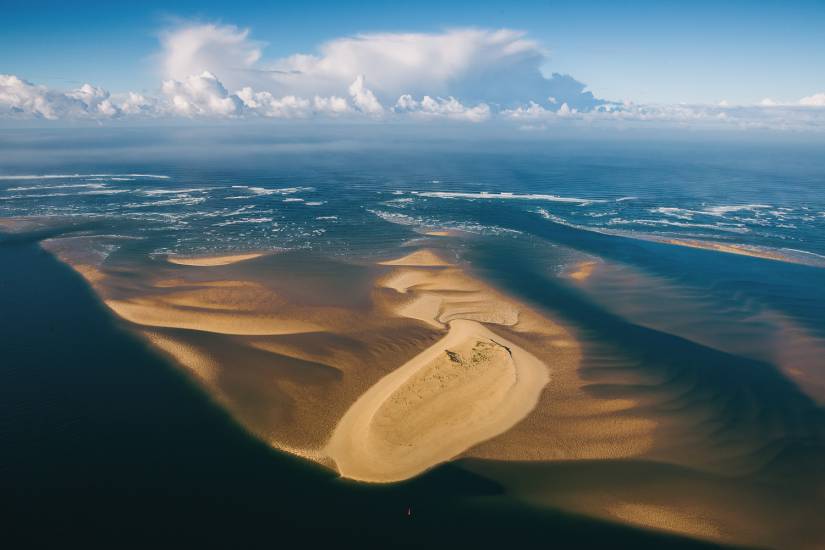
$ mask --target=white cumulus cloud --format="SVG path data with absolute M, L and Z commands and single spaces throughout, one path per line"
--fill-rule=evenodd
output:
M 360 112 L 370 115 L 381 115 L 384 111 L 383 107 L 371 90 L 366 87 L 365 82 L 365 77 L 359 74 L 349 87 L 349 92 L 355 106 Z
M 227 25 L 193 24 L 168 31 L 162 35 L 161 61 L 167 77 L 180 80 L 205 71 L 218 75 L 231 87 L 249 86 L 283 96 L 339 95 L 362 75 L 369 81 L 375 100 L 364 98 L 364 112 L 377 113 L 377 104 L 391 102 L 403 94 L 421 97 L 456 97 L 463 101 L 494 103 L 512 105 L 551 96 L 576 108 L 585 109 L 601 103 L 579 82 L 568 75 L 554 74 L 548 78 L 542 74 L 541 68 L 548 60 L 547 52 L 523 32 L 514 30 L 456 29 L 438 33 L 373 33 L 335 39 L 322 44 L 315 53 L 301 53 L 278 59 L 264 59 L 262 49 L 264 43 L 251 39 L 249 30 Z
M 165 80 L 161 88 L 167 102 L 158 108 L 159 111 L 165 111 L 188 117 L 224 117 L 257 116 L 269 118 L 302 118 L 314 115 L 339 116 L 357 111 L 366 114 L 379 115 L 383 112 L 383 108 L 369 89 L 365 87 L 363 78 L 355 80 L 349 87 L 355 109 L 344 98 L 336 96 L 315 96 L 311 98 L 289 95 L 279 97 L 266 90 L 256 90 L 249 85 L 231 93 L 218 78 L 207 70 L 198 75 L 190 76 L 182 80 Z M 129 97 L 133 103 L 138 102 L 141 97 L 133 94 Z
M 54 120 L 59 117 L 55 103 L 58 97 L 49 92 L 45 87 L 35 85 L 14 75 L 0 75 L 0 103 L 9 114 L 28 114 Z
M 803 106 L 814 107 L 825 107 L 825 92 L 804 97 L 799 100 L 799 104 Z
M 273 59 L 264 57 L 265 42 L 253 38 L 249 30 L 230 25 L 191 22 L 161 33 L 157 69 L 164 77 L 158 91 L 113 93 L 89 83 L 68 91 L 48 89 L 15 75 L 0 75 L 0 117 L 56 119 L 104 119 L 148 117 L 268 118 L 297 119 L 316 117 L 437 120 L 479 122 L 498 120 L 536 129 L 556 124 L 652 124 L 680 126 L 825 130 L 825 91 L 787 103 L 766 98 L 757 105 L 735 105 L 725 101 L 712 105 L 641 105 L 600 100 L 570 75 L 542 72 L 549 60 L 547 52 L 523 32 L 506 29 L 455 29 L 432 33 L 373 33 L 335 39 L 320 45 L 315 51 Z
M 240 29 L 232 25 L 204 24 L 188 24 L 164 32 L 160 34 L 161 50 L 160 55 L 161 71 L 165 79 L 182 81 L 193 75 L 199 75 L 206 71 L 219 76 L 232 87 L 241 86 L 247 81 L 242 72 L 253 67 L 261 59 L 263 43 L 251 39 L 249 29 Z
M 65 92 L 58 92 L 29 82 L 15 75 L 0 75 L 0 112 L 13 116 L 29 116 L 54 120 L 62 118 L 111 118 L 121 114 L 121 110 L 110 96 L 109 92 L 101 88 L 86 84 L 76 89 Z
M 446 118 L 456 120 L 464 120 L 472 122 L 482 122 L 490 118 L 492 112 L 488 104 L 481 103 L 469 108 L 453 97 L 444 98 L 438 97 L 434 98 L 426 95 L 420 101 L 416 100 L 409 94 L 405 94 L 398 99 L 393 109 L 395 112 L 434 118 Z
M 172 109 L 179 114 L 185 116 L 211 115 L 224 116 L 232 116 L 241 114 L 243 102 L 236 94 L 230 94 L 216 76 L 208 71 L 204 71 L 200 74 L 190 76 L 182 80 L 167 80 L 163 82 L 162 91 L 170 100 Z

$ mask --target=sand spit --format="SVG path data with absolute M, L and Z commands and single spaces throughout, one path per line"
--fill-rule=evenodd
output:
M 776 251 L 756 248 L 743 245 L 730 244 L 708 241 L 704 241 L 689 239 L 667 239 L 662 242 L 673 245 L 710 250 L 732 254 L 744 255 L 749 256 L 780 261 L 792 261 L 792 259 Z
M 210 267 L 215 266 L 224 266 L 260 257 L 264 255 L 263 253 L 249 253 L 245 254 L 224 255 L 216 256 L 208 256 L 188 257 L 173 255 L 167 256 L 166 260 L 173 264 L 188 266 Z
M 747 256 L 751 257 L 816 267 L 825 267 L 825 261 L 818 255 L 786 249 L 782 250 L 739 244 L 733 244 L 693 239 L 679 239 L 650 236 L 641 237 L 633 236 L 637 238 L 677 246 L 707 250 L 723 253 Z
M 408 479 L 437 464 L 453 458 L 477 443 L 503 433 L 530 413 L 549 378 L 547 366 L 526 351 L 474 321 L 453 320 L 445 337 L 376 383 L 353 404 L 338 424 L 325 451 L 334 461 L 339 472 L 345 477 L 372 482 L 387 482 Z

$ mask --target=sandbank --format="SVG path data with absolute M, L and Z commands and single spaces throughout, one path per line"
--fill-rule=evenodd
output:
M 450 329 L 445 337 L 376 383 L 353 404 L 338 424 L 325 451 L 335 462 L 336 467 L 343 476 L 364 481 L 387 482 L 407 479 L 458 455 L 472 446 L 508 430 L 531 411 L 549 378 L 547 367 L 530 353 L 474 321 L 456 319 L 450 322 Z
M 436 266 L 446 266 L 451 264 L 431 251 L 426 249 L 421 249 L 397 259 L 379 262 L 380 265 L 393 266 L 415 266 L 419 267 Z
M 264 255 L 263 253 L 247 253 L 245 254 L 224 255 L 216 256 L 202 256 L 192 257 L 172 255 L 166 257 L 167 261 L 174 264 L 187 266 L 206 267 L 228 265 L 260 257 Z

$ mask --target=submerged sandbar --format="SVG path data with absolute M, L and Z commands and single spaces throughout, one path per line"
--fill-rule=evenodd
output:
M 198 266 L 202 267 L 221 266 L 228 265 L 257 258 L 263 256 L 263 253 L 247 253 L 243 254 L 220 255 L 206 256 L 186 256 L 170 255 L 166 257 L 167 261 L 174 264 L 188 266 Z

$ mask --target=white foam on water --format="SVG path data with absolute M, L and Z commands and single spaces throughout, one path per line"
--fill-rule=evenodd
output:
M 274 222 L 273 218 L 265 217 L 261 217 L 259 218 L 243 218 L 212 224 L 215 227 L 221 227 L 240 224 L 250 224 L 265 223 Z
M 38 180 L 61 179 L 103 178 L 113 178 L 120 177 L 137 178 L 160 179 L 170 179 L 170 177 L 165 175 L 149 174 L 136 174 L 60 174 L 38 175 L 0 175 L 0 180 Z
M 683 220 L 692 220 L 694 215 L 698 214 L 702 214 L 702 212 L 674 207 L 658 207 L 647 210 L 651 213 L 658 214 Z
M 740 224 L 719 223 L 713 224 L 691 223 L 668 220 L 634 219 L 613 218 L 606 223 L 609 225 L 632 225 L 655 226 L 663 226 L 687 228 L 697 228 L 739 233 L 746 233 L 750 231 L 749 229 Z
M 140 193 L 151 196 L 161 195 L 168 194 L 180 194 L 198 192 L 206 192 L 210 190 L 209 188 L 198 188 L 176 189 L 168 188 L 170 189 L 141 189 Z
M 170 199 L 140 203 L 130 203 L 122 205 L 125 208 L 144 208 L 156 206 L 189 205 L 194 205 L 202 203 L 206 201 L 206 198 L 200 197 L 183 196 Z
M 491 225 L 484 225 L 472 222 L 462 222 L 450 221 L 446 222 L 438 220 L 417 218 L 396 212 L 389 212 L 367 209 L 367 211 L 381 218 L 390 223 L 398 225 L 415 227 L 421 229 L 456 230 L 468 233 L 501 235 L 499 234 L 522 234 L 517 230 Z
M 87 191 L 76 193 L 76 195 L 111 195 L 125 193 L 129 192 L 129 190 L 121 189 L 104 189 L 100 190 L 95 190 Z
M 472 193 L 468 192 L 418 192 L 417 195 L 426 197 L 456 199 L 478 199 L 531 200 L 555 202 L 570 203 L 585 205 L 606 202 L 600 199 L 588 199 L 573 197 L 565 197 L 547 194 L 517 194 L 506 192 L 493 193 L 487 192 Z
M 275 188 L 268 188 L 252 186 L 238 185 L 233 185 L 232 188 L 237 189 L 242 189 L 254 194 L 263 196 L 276 194 L 283 195 L 288 195 L 308 191 L 314 191 L 314 187 L 297 187 Z
M 36 190 L 57 189 L 87 188 L 92 189 L 98 189 L 105 188 L 106 184 L 96 183 L 86 183 L 84 184 L 72 184 L 50 185 L 46 185 L 22 187 L 13 187 L 5 189 L 8 191 L 13 191 L 17 192 L 22 191 Z
M 68 193 L 49 193 L 47 194 L 37 194 L 15 195 L 0 197 L 0 200 L 22 200 L 36 198 L 48 198 L 57 197 L 72 196 Z
M 753 211 L 761 209 L 769 209 L 774 207 L 769 205 L 759 204 L 746 204 L 744 205 L 722 205 L 710 207 L 703 209 L 702 212 L 709 215 L 718 216 L 724 216 L 724 215 L 732 212 L 747 211 Z

